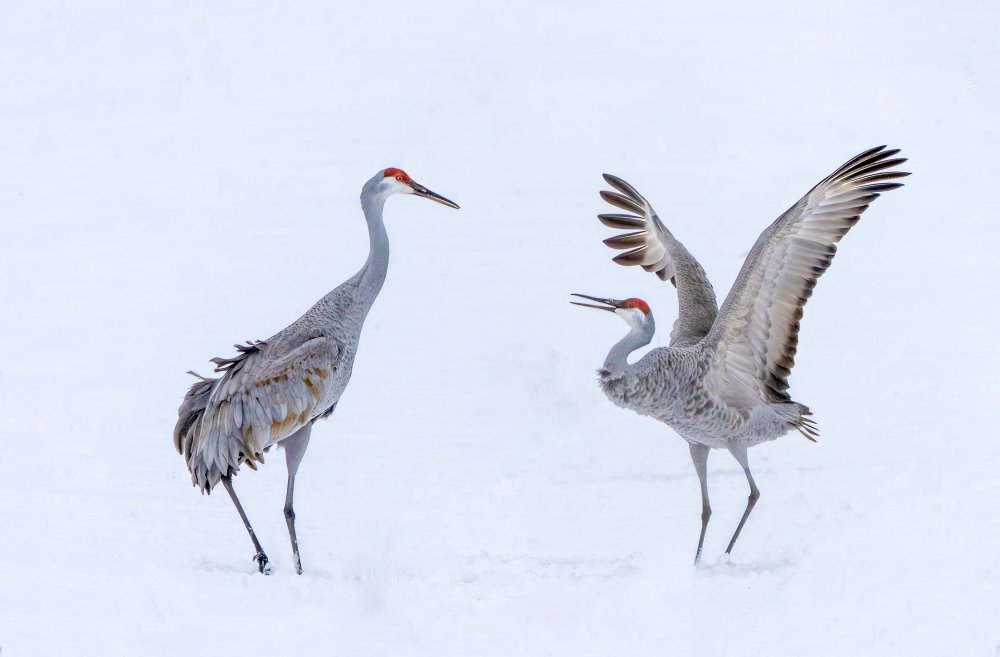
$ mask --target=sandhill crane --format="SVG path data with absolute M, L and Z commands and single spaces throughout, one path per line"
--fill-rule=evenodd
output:
M 747 505 L 725 553 L 729 555 L 760 494 L 748 466 L 747 449 L 795 430 L 814 442 L 818 432 L 807 407 L 790 399 L 787 382 L 797 349 L 799 321 L 818 278 L 830 265 L 838 243 L 878 194 L 902 186 L 890 181 L 910 174 L 891 170 L 906 159 L 892 159 L 899 151 L 880 146 L 857 155 L 820 182 L 759 236 L 721 309 L 717 308 L 714 292 L 700 264 L 660 221 L 649 202 L 624 180 L 605 174 L 604 178 L 616 191 L 601 191 L 603 200 L 631 214 L 603 214 L 598 217 L 608 227 L 634 230 L 604 241 L 610 248 L 630 250 L 612 259 L 621 265 L 638 265 L 675 284 L 680 308 L 667 346 L 654 349 L 630 365 L 627 355 L 651 342 L 655 328 L 649 306 L 641 299 L 614 300 L 574 294 L 598 304 L 573 303 L 616 313 L 628 323 L 630 332 L 612 348 L 599 372 L 599 384 L 612 403 L 666 423 L 688 442 L 702 495 L 702 524 L 694 563 L 699 564 L 711 510 L 707 485 L 707 461 L 710 449 L 727 449 L 744 470 L 751 490 Z
M 302 574 L 292 501 L 296 472 L 308 445 L 313 422 L 331 415 L 349 381 L 364 321 L 384 282 L 388 268 L 389 243 L 383 220 L 383 207 L 388 197 L 395 194 L 413 194 L 456 208 L 460 206 L 418 184 L 399 168 L 381 170 L 362 187 L 361 204 L 368 226 L 370 249 L 366 262 L 359 272 L 323 297 L 299 319 L 269 339 L 235 346 L 239 354 L 232 358 L 213 358 L 220 379 L 200 378 L 185 395 L 174 432 L 174 446 L 184 456 L 194 484 L 207 494 L 221 480 L 245 525 L 257 554 L 253 556 L 261 573 L 269 574 L 268 559 L 235 493 L 231 478 L 243 463 L 255 470 L 269 447 L 280 443 L 285 449 L 288 477 L 284 511 L 297 573 Z

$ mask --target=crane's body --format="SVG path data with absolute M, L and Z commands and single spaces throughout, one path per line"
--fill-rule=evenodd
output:
M 174 433 L 174 445 L 185 458 L 194 484 L 207 493 L 221 480 L 232 498 L 257 549 L 256 559 L 261 572 L 269 572 L 267 559 L 232 488 L 231 477 L 243 463 L 255 469 L 270 446 L 284 446 L 289 474 L 285 510 L 297 571 L 302 573 L 295 530 L 292 503 L 295 476 L 309 440 L 313 423 L 332 414 L 351 376 L 364 322 L 386 278 L 390 247 L 382 216 L 385 199 L 396 193 L 416 194 L 456 208 L 456 204 L 424 188 L 399 169 L 390 168 L 377 173 L 362 189 L 361 203 L 368 226 L 370 244 L 369 255 L 363 267 L 355 275 L 323 297 L 294 323 L 266 340 L 237 346 L 237 357 L 212 359 L 222 377 L 215 379 L 200 377 L 183 399 Z
M 599 383 L 606 396 L 616 405 L 656 419 L 668 425 L 689 443 L 702 445 L 715 449 L 727 449 L 731 446 L 751 447 L 777 438 L 795 428 L 794 423 L 806 408 L 798 403 L 758 404 L 749 409 L 731 405 L 717 398 L 702 373 L 711 368 L 712 352 L 703 345 L 677 348 L 663 347 L 652 350 L 623 372 L 614 374 L 605 368 L 599 372 Z M 654 380 L 657 386 L 649 385 Z
M 905 161 L 883 146 L 859 154 L 818 184 L 762 233 L 748 256 L 725 303 L 719 308 L 711 285 L 700 264 L 662 223 L 648 201 L 624 180 L 606 174 L 604 179 L 618 191 L 600 193 L 604 200 L 629 213 L 598 215 L 603 224 L 635 231 L 604 240 L 609 247 L 629 250 L 613 259 L 622 265 L 638 265 L 673 283 L 678 293 L 678 317 L 671 333 L 670 346 L 653 349 L 634 363 L 628 363 L 629 354 L 651 342 L 656 327 L 648 305 L 640 299 L 617 300 L 577 295 L 600 304 L 575 303 L 616 313 L 628 323 L 631 331 L 613 347 L 599 372 L 600 387 L 615 405 L 655 418 L 671 427 L 688 442 L 701 487 L 703 507 L 701 532 L 695 559 L 699 563 L 711 510 L 707 486 L 707 458 L 711 449 L 727 449 L 744 469 L 751 491 L 747 506 L 725 553 L 729 554 L 760 494 L 748 465 L 747 449 L 796 430 L 812 441 L 819 434 L 808 407 L 790 399 L 787 379 L 794 364 L 802 311 L 819 277 L 830 266 L 838 243 L 878 194 L 902 186 L 890 180 L 910 174 L 889 170 Z

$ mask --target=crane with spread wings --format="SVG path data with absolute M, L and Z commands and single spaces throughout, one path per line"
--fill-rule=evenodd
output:
M 575 295 L 597 303 L 572 303 L 613 312 L 623 318 L 630 327 L 629 333 L 612 348 L 599 372 L 599 384 L 612 403 L 666 423 L 688 442 L 702 494 L 702 524 L 694 564 L 700 561 L 711 509 L 707 485 L 707 462 L 710 449 L 728 450 L 745 471 L 750 490 L 747 506 L 725 553 L 730 553 L 760 495 L 748 465 L 747 448 L 796 430 L 811 441 L 819 435 L 808 408 L 790 398 L 788 379 L 797 350 L 800 321 L 807 300 L 836 253 L 836 244 L 859 220 L 861 213 L 882 193 L 902 186 L 894 180 L 910 174 L 893 169 L 907 160 L 893 157 L 900 151 L 879 146 L 857 155 L 815 186 L 759 235 L 721 309 L 702 266 L 661 222 L 648 201 L 625 180 L 606 174 L 604 178 L 616 191 L 601 191 L 602 199 L 627 213 L 598 215 L 604 225 L 631 232 L 604 240 L 610 248 L 628 250 L 613 259 L 621 265 L 638 265 L 675 285 L 680 308 L 667 347 L 654 348 L 634 363 L 628 363 L 628 355 L 651 342 L 656 327 L 648 303 L 636 298 L 622 300 Z

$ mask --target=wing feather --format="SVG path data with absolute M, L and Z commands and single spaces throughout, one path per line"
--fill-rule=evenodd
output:
M 661 280 L 670 280 L 677 288 L 679 308 L 678 317 L 671 333 L 671 346 L 685 346 L 697 343 L 708 333 L 716 316 L 717 304 L 713 290 L 701 266 L 687 250 L 664 226 L 649 203 L 632 185 L 614 175 L 604 174 L 604 180 L 617 191 L 601 191 L 600 195 L 607 203 L 633 214 L 600 214 L 597 219 L 610 228 L 630 230 L 631 232 L 606 239 L 604 243 L 611 248 L 626 251 L 614 257 L 612 261 L 625 266 L 641 266 L 645 271 L 655 272 Z
M 836 244 L 859 220 L 861 214 L 881 192 L 901 187 L 901 183 L 885 182 L 909 175 L 905 172 L 890 170 L 907 160 L 892 157 L 900 151 L 879 146 L 859 154 L 823 180 L 763 232 L 752 249 L 706 340 L 706 344 L 716 348 L 715 370 L 725 402 L 753 406 L 763 401 L 769 403 L 789 402 L 788 381 L 797 350 L 799 328 L 805 305 L 819 278 L 831 264 L 836 252 Z
M 341 355 L 340 347 L 333 338 L 315 337 L 282 356 L 273 355 L 267 343 L 260 342 L 236 346 L 240 353 L 236 357 L 212 359 L 223 376 L 215 382 L 196 427 L 184 427 L 183 440 L 178 442 L 191 470 L 194 483 L 209 491 L 220 478 L 235 470 L 243 463 L 255 468 L 254 462 L 263 462 L 263 453 L 267 448 L 299 430 L 326 409 L 321 405 L 331 390 Z

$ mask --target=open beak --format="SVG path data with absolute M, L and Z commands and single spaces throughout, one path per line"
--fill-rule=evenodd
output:
M 410 185 L 415 195 L 433 200 L 437 202 L 452 208 L 459 209 L 460 206 L 452 201 L 440 195 L 411 180 Z
M 600 303 L 600 305 L 571 301 L 571 304 L 613 312 L 617 309 L 621 307 L 622 302 L 614 299 L 603 298 L 604 299 L 577 293 L 572 293 L 571 296 L 576 296 Z

